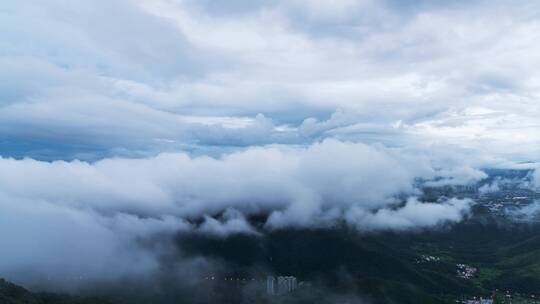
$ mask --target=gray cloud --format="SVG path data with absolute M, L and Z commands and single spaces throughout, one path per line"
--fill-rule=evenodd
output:
M 45 159 L 96 159 L 115 155 L 137 156 L 181 149 L 209 152 L 216 146 L 245 146 L 275 143 L 304 144 L 327 137 L 414 147 L 428 143 L 454 145 L 509 162 L 535 160 L 540 151 L 537 97 L 540 93 L 532 63 L 538 61 L 534 4 L 476 3 L 441 4 L 341 0 L 329 6 L 324 1 L 258 2 L 238 1 L 227 6 L 190 1 L 155 1 L 125 0 L 65 3 L 57 0 L 48 2 L 2 3 L 2 51 L 0 55 L 0 140 L 5 156 L 30 156 Z M 263 113 L 273 124 L 248 124 L 240 131 L 223 126 L 234 122 L 241 125 L 247 120 L 257 121 L 257 113 Z
M 532 186 L 537 189 L 536 190 L 540 189 L 540 169 L 535 169 L 532 175 Z
M 519 222 L 528 223 L 535 223 L 538 221 L 540 213 L 540 201 L 536 200 L 531 203 L 525 206 L 517 206 L 504 210 L 505 215 L 509 217 L 511 220 Z

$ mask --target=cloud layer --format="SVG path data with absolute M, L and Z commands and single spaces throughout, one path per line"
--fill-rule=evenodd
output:
M 167 245 L 151 246 L 154 240 L 166 239 L 179 232 L 200 233 L 222 238 L 235 232 L 256 236 L 269 229 L 326 227 L 344 223 L 361 231 L 427 228 L 458 221 L 468 212 L 470 201 L 453 199 L 436 203 L 423 203 L 414 198 L 420 191 L 414 187 L 416 178 L 432 179 L 438 174 L 424 158 L 408 155 L 403 151 L 333 140 L 326 140 L 305 148 L 282 146 L 250 149 L 216 158 L 202 156 L 194 158 L 182 153 L 166 154 L 140 159 L 106 159 L 94 163 L 57 161 L 47 162 L 28 159 L 19 160 L 8 158 L 0 159 L 0 235 L 4 241 L 0 265 L 0 273 L 24 280 L 28 270 L 32 269 L 32 276 L 57 280 L 62 276 L 67 282 L 119 278 L 155 271 L 160 265 L 160 256 L 167 254 Z M 255 228 L 247 218 L 254 215 L 266 215 L 267 219 L 263 226 Z
M 146 156 L 179 149 L 204 154 L 253 145 L 278 144 L 308 144 L 326 137 L 399 146 L 437 145 L 456 146 L 504 162 L 537 161 L 540 150 L 538 97 L 540 92 L 534 63 L 540 61 L 538 41 L 537 4 L 475 1 L 471 2 L 405 4 L 401 1 L 334 1 L 331 6 L 321 1 L 237 1 L 228 5 L 199 1 L 139 0 L 73 1 L 67 6 L 63 0 L 53 0 L 44 5 L 41 1 L 5 2 L 0 5 L 2 46 L 0 56 L 0 140 L 3 156 L 93 160 L 113 156 Z

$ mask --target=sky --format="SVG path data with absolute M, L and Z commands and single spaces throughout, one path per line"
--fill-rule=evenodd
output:
M 434 186 L 471 184 L 487 177 L 483 168 L 537 168 L 540 162 L 540 4 L 528 1 L 512 1 L 292 0 L 288 1 L 242 0 L 222 1 L 198 0 L 35 0 L 21 1 L 9 0 L 0 2 L 0 239 L 7 240 L 9 250 L 0 251 L 0 275 L 30 282 L 22 273 L 32 268 L 38 277 L 57 270 L 74 277 L 83 274 L 95 280 L 156 270 L 166 245 L 158 250 L 141 245 L 139 241 L 184 231 L 222 237 L 241 232 L 255 237 L 271 229 L 329 227 L 341 221 L 360 231 L 426 229 L 460 221 L 468 215 L 472 201 L 453 198 L 434 203 L 420 202 L 419 178 Z M 251 226 L 248 217 L 263 213 L 269 215 L 262 230 Z M 540 188 L 540 169 L 530 173 L 529 188 Z M 39 248 L 40 260 L 30 253 Z
M 500 165 L 509 162 L 537 161 L 540 154 L 539 115 L 540 80 L 536 71 L 540 60 L 538 5 L 525 1 L 420 1 L 413 4 L 407 1 L 338 0 L 333 2 L 313 0 L 272 1 L 200 1 L 182 0 L 46 1 L 4 1 L 0 5 L 2 41 L 0 45 L 0 143 L 4 157 L 95 161 L 100 158 L 153 156 L 162 152 L 180 151 L 217 156 L 240 148 L 273 144 L 305 145 L 328 138 L 396 146 L 466 150 L 486 158 L 481 165 Z

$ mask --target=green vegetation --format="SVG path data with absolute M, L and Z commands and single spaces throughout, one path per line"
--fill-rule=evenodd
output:
M 200 237 L 186 236 L 180 240 L 187 254 L 225 258 L 236 269 L 258 265 L 277 273 L 294 274 L 304 281 L 316 278 L 324 285 L 337 290 L 344 286 L 354 286 L 355 292 L 367 296 L 375 303 L 420 303 L 414 299 L 431 298 L 440 303 L 461 297 L 477 296 L 490 297 L 495 290 L 508 290 L 513 294 L 521 294 L 526 298 L 540 290 L 540 239 L 538 232 L 540 227 L 532 225 L 520 225 L 487 216 L 483 216 L 439 230 L 392 233 L 362 234 L 342 228 L 331 230 L 302 230 L 276 231 L 259 238 L 238 236 L 223 240 L 216 240 Z M 471 278 L 457 277 L 457 264 L 465 264 L 478 269 Z
M 456 225 L 438 230 L 393 233 L 361 234 L 343 227 L 317 230 L 311 229 L 276 230 L 262 236 L 233 235 L 225 239 L 190 234 L 179 235 L 177 240 L 186 256 L 203 257 L 220 261 L 223 265 L 223 271 L 235 276 L 249 276 L 264 278 L 269 273 L 294 275 L 301 281 L 309 281 L 311 286 L 286 297 L 281 297 L 277 303 L 356 303 L 350 299 L 366 300 L 370 303 L 452 303 L 457 299 L 475 296 L 490 297 L 495 293 L 498 303 L 507 303 L 506 291 L 512 295 L 512 303 L 535 303 L 533 296 L 540 297 L 540 246 L 539 225 L 516 225 L 487 218 L 477 218 Z M 32 292 L 0 280 L 0 304 L 97 304 L 112 303 L 104 299 L 86 298 Z M 141 286 L 139 294 L 115 295 L 113 303 L 132 304 L 177 303 L 176 299 L 189 299 L 186 303 L 210 303 L 207 296 L 195 301 L 193 296 L 182 297 L 177 285 L 172 284 L 170 291 L 161 286 L 161 294 L 155 294 Z M 216 303 L 276 303 L 275 299 L 269 300 L 264 298 L 264 291 L 248 298 L 242 290 L 224 290 L 229 293 L 226 297 L 219 292 L 202 287 L 192 293 L 209 293 Z M 458 263 L 474 267 L 478 270 L 469 278 L 457 277 Z

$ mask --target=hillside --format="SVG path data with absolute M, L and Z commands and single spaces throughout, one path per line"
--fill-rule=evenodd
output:
M 76 297 L 65 295 L 49 293 L 34 293 L 29 291 L 24 288 L 4 280 L 0 278 L 0 303 L 5 304 L 110 304 L 113 302 L 100 298 L 88 298 Z

